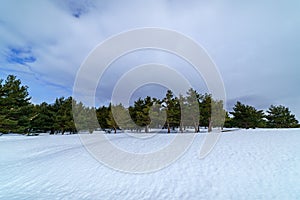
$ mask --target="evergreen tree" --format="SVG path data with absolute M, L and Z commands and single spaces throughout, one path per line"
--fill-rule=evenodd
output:
M 108 118 L 106 119 L 108 127 L 112 129 L 114 129 L 114 133 L 116 133 L 118 128 L 119 128 L 117 122 L 116 122 L 112 112 L 111 109 L 112 105 L 110 103 L 109 108 Z
M 93 108 L 87 107 L 86 106 L 85 110 L 87 118 L 86 120 L 87 122 L 87 131 L 88 129 L 89 133 L 94 133 L 92 132 L 98 128 L 100 128 L 97 118 L 96 112 L 96 108 L 92 107 Z
M 72 97 L 70 97 L 66 99 L 63 97 L 56 99 L 54 105 L 53 103 L 52 108 L 55 114 L 54 119 L 53 129 L 57 132 L 59 132 L 63 134 L 67 131 L 75 134 L 76 130 L 73 118 L 72 107 L 73 100 Z M 52 133 L 54 132 L 52 131 L 51 131 Z
M 112 105 L 111 107 L 111 111 L 109 117 L 109 124 L 115 124 L 115 126 L 119 128 L 124 130 L 129 129 L 133 129 L 135 126 L 135 124 L 133 123 L 129 114 L 129 112 L 121 103 L 117 105 Z
M 235 111 L 231 112 L 230 112 L 233 116 L 233 117 L 232 121 L 234 126 L 236 126 L 240 128 L 246 128 L 246 129 L 250 128 L 254 128 L 263 126 L 264 120 L 264 115 L 262 110 L 257 110 L 253 107 L 248 105 L 245 105 L 238 101 L 235 105 L 233 109 Z
M 180 93 L 178 99 L 180 106 L 180 113 L 181 113 L 179 126 L 179 130 L 182 134 L 184 129 L 185 130 L 187 126 L 192 126 L 194 125 L 190 123 L 189 115 L 190 117 L 190 115 L 187 102 L 186 97 L 181 94 Z
M 223 128 L 226 115 L 226 112 L 223 107 L 224 105 L 223 101 L 219 100 L 214 100 L 211 95 L 212 94 L 206 94 L 202 96 L 200 96 L 200 125 L 201 125 L 208 128 L 208 132 L 211 132 L 213 127 L 218 127 Z
M 288 108 L 281 105 L 277 106 L 271 105 L 269 109 L 267 111 L 268 115 L 266 117 L 268 121 L 267 120 L 267 125 L 272 128 L 284 128 L 297 127 L 298 123 L 298 122 L 295 117 L 295 115 L 291 114 L 291 112 Z
M 199 109 L 200 103 L 199 105 L 200 94 L 197 93 L 197 91 L 191 88 L 187 91 L 187 95 L 185 99 L 185 103 L 181 105 L 183 106 L 182 113 L 182 118 L 184 121 L 184 125 L 193 126 L 195 131 L 195 132 L 199 132 L 200 113 Z M 179 98 L 182 99 L 182 97 Z
M 155 98 L 152 99 L 153 103 L 150 110 L 150 113 L 149 113 L 151 121 L 150 126 L 152 128 L 159 128 L 163 127 L 166 121 L 166 112 L 163 110 L 162 103 L 161 101 Z
M 168 130 L 168 133 L 170 133 L 170 129 L 172 128 L 173 130 L 180 125 L 181 115 L 180 102 L 178 98 L 173 96 L 175 95 L 173 93 L 171 90 L 168 90 L 164 99 L 163 100 L 163 106 L 165 109 L 167 116 L 166 123 L 165 127 L 166 126 Z
M 32 111 L 33 111 L 33 115 L 30 120 L 30 127 L 31 131 L 36 132 L 46 132 L 51 131 L 52 128 L 54 123 L 54 118 L 55 114 L 51 108 L 51 105 L 50 105 L 45 102 L 44 102 L 39 105 L 34 105 Z
M 100 108 L 96 109 L 96 113 L 99 124 L 102 129 L 110 128 L 109 127 L 109 126 L 107 122 L 108 117 L 109 119 L 110 106 L 106 107 L 107 106 L 101 106 L 103 107 L 98 107 Z
M 219 128 L 223 129 L 225 121 L 226 121 L 226 114 L 228 114 L 224 108 L 223 109 L 224 105 L 223 101 L 219 100 L 216 100 L 212 99 L 212 111 L 210 119 L 210 126 L 209 131 L 213 130 L 212 129 L 212 127 L 221 127 Z
M 96 110 L 95 108 L 92 108 L 84 106 L 82 102 L 77 103 L 74 99 L 73 101 L 73 108 L 72 112 L 74 117 L 75 120 L 76 118 L 75 124 L 76 122 L 76 127 L 77 131 L 84 130 L 88 130 L 90 134 L 91 133 L 97 128 L 99 128 L 99 124 L 97 119 Z
M 73 103 L 73 109 L 72 111 L 75 121 L 74 120 L 77 130 L 77 131 L 88 130 L 87 115 L 88 113 L 85 111 L 87 110 L 85 106 L 84 106 L 82 102 L 77 103 L 75 100 Z
M 129 111 L 132 118 L 136 125 L 139 127 L 145 127 L 145 131 L 146 133 L 149 132 L 149 126 L 151 122 L 151 119 L 149 113 L 150 113 L 150 109 L 153 104 L 152 98 L 148 96 L 147 97 L 143 99 L 141 98 L 134 102 L 134 106 L 129 107 Z M 140 130 L 138 127 L 138 131 L 140 131 Z
M 14 133 L 27 133 L 29 130 L 30 117 L 31 117 L 30 101 L 31 97 L 29 97 L 28 90 L 27 92 L 28 87 L 21 84 L 21 81 L 14 76 L 13 75 L 9 75 L 3 84 L 3 80 L 0 80 L 0 119 L 0 132 L 5 133 L 13 132 Z
M 228 112 L 226 110 L 225 117 L 224 127 L 228 128 L 232 128 L 233 126 L 232 118 L 230 117 Z
M 81 102 L 78 103 L 70 97 L 65 99 L 64 97 L 57 98 L 53 104 L 48 104 L 44 102 L 38 105 L 31 105 L 27 86 L 22 85 L 20 80 L 10 74 L 5 81 L 0 79 L 0 133 L 26 133 L 30 131 L 39 132 L 49 132 L 53 134 L 60 131 L 63 135 L 66 131 L 76 133 L 73 115 L 76 116 L 76 128 L 79 130 L 88 130 L 92 133 L 100 125 L 101 128 L 113 128 L 115 131 L 120 128 L 125 129 L 132 129 L 141 127 L 145 127 L 145 132 L 149 132 L 149 128 L 155 128 L 163 126 L 168 129 L 168 133 L 176 127 L 180 127 L 181 133 L 186 126 L 194 126 L 195 132 L 199 131 L 199 125 L 207 127 L 210 132 L 213 126 L 223 127 L 225 118 L 225 127 L 231 127 L 235 126 L 243 128 L 265 127 L 280 128 L 298 127 L 299 125 L 295 117 L 287 107 L 272 105 L 267 111 L 267 116 L 265 116 L 262 110 L 256 110 L 254 107 L 237 102 L 234 107 L 232 112 L 233 118 L 229 117 L 228 113 L 224 110 L 222 101 L 214 100 L 210 94 L 201 95 L 195 90 L 191 88 L 187 91 L 186 96 L 179 95 L 179 98 L 175 97 L 172 91 L 168 90 L 165 97 L 161 100 L 147 96 L 145 99 L 140 98 L 131 106 L 127 109 L 121 104 L 115 105 L 103 106 L 97 109 L 84 106 Z M 265 118 L 268 120 L 266 123 Z
M 211 124 L 211 107 L 212 99 L 211 95 L 207 94 L 204 94 L 200 99 L 200 125 L 206 127 L 204 128 L 208 127 L 210 130 Z

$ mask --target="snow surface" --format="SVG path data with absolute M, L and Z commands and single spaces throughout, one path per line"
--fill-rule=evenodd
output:
M 135 174 L 120 172 L 107 167 L 100 163 L 91 156 L 82 145 L 78 135 L 57 135 L 51 136 L 47 135 L 30 137 L 26 136 L 14 136 L 4 135 L 0 136 L 0 199 L 107 199 L 250 199 L 300 199 L 300 129 L 260 129 L 256 130 L 241 130 L 223 133 L 219 141 L 211 153 L 202 160 L 198 159 L 199 149 L 203 141 L 205 134 L 198 134 L 190 149 L 174 163 L 167 167 L 156 172 L 143 174 Z M 153 136 L 150 143 L 144 139 L 139 141 L 131 139 L 124 134 L 107 135 L 121 147 L 134 152 L 144 152 L 162 147 L 167 144 L 175 134 L 161 134 Z

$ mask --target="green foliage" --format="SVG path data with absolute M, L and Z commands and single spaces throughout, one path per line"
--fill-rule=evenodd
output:
M 210 123 L 211 115 L 211 107 L 212 99 L 211 95 L 207 94 L 201 97 L 200 101 L 200 125 L 205 127 L 209 127 Z
M 199 132 L 199 119 L 200 115 L 199 110 L 199 102 L 200 96 L 197 92 L 197 91 L 191 88 L 187 91 L 186 96 L 187 97 L 182 97 L 184 96 L 180 95 L 179 99 L 181 103 L 180 105 L 182 106 L 182 113 L 181 121 L 182 119 L 181 126 L 191 126 L 194 127 L 195 132 Z M 182 127 L 180 129 L 182 133 Z
M 32 109 L 33 115 L 30 120 L 31 121 L 30 126 L 30 130 L 34 132 L 47 132 L 52 130 L 54 122 L 54 118 L 55 114 L 51 106 L 45 102 L 44 102 L 39 105 L 35 105 Z
M 167 127 L 168 131 L 169 134 L 172 127 L 174 129 L 180 125 L 181 115 L 180 102 L 178 98 L 173 96 L 175 95 L 173 93 L 171 90 L 168 90 L 164 99 L 163 100 L 163 106 L 167 116 L 165 126 Z
M 150 120 L 151 118 L 150 128 L 159 128 L 163 127 L 166 121 L 167 116 L 165 110 L 163 110 L 162 102 L 159 100 L 155 98 L 152 99 L 153 103 L 149 112 Z
M 1 107 L 0 114 L 0 132 L 5 133 L 13 132 L 14 133 L 27 133 L 29 129 L 30 117 L 31 113 L 30 108 L 30 102 L 31 97 L 29 97 L 28 90 L 27 92 L 28 87 L 21 84 L 21 81 L 14 76 L 13 75 L 9 75 L 3 84 L 3 80 L 0 80 L 0 109 Z
M 268 115 L 265 117 L 268 119 L 267 126 L 273 128 L 286 128 L 297 127 L 298 123 L 298 122 L 295 117 L 295 115 L 291 114 L 291 112 L 288 108 L 281 105 L 277 106 L 271 105 L 269 109 L 267 111 Z
M 70 97 L 66 99 L 63 97 L 56 99 L 54 104 L 52 106 L 53 112 L 55 113 L 54 118 L 53 129 L 63 134 L 67 131 L 68 132 L 76 133 L 76 130 L 73 118 L 72 107 L 73 100 L 72 97 Z
M 200 96 L 200 125 L 206 127 L 208 127 L 208 132 L 212 131 L 212 128 L 215 127 L 219 127 L 223 128 L 226 116 L 226 112 L 223 107 L 224 107 L 224 105 L 223 101 L 218 100 L 214 100 L 210 94 L 205 94 L 202 96 Z
M 226 110 L 225 117 L 224 127 L 229 128 L 235 127 L 234 126 L 232 120 L 232 118 L 230 118 L 229 114 Z
M 151 121 L 150 114 L 149 116 L 151 106 L 153 105 L 153 102 L 151 97 L 147 96 L 147 97 L 143 99 L 139 98 L 138 100 L 134 102 L 134 106 L 129 108 L 129 111 L 132 118 L 135 123 L 138 127 L 144 127 L 146 133 L 149 132 L 149 128 Z
M 117 104 L 119 105 L 110 105 L 110 111 L 107 119 L 107 123 L 109 126 L 109 127 L 114 129 L 115 132 L 115 134 L 117 129 L 132 129 L 134 128 L 134 124 L 131 122 L 131 118 L 129 112 L 122 104 Z
M 247 128 L 245 129 L 252 128 L 260 127 L 264 126 L 264 114 L 262 110 L 257 110 L 253 107 L 248 105 L 245 105 L 238 101 L 235 105 L 233 109 L 235 111 L 231 112 L 230 112 L 233 116 L 232 122 L 234 126 L 241 128 Z
M 109 119 L 110 108 L 111 104 L 109 107 L 104 106 L 100 107 L 97 110 L 96 108 L 96 113 L 97 119 L 99 124 L 102 129 L 106 129 L 110 127 L 110 126 L 107 122 L 108 117 Z
M 82 102 L 78 103 L 74 100 L 73 101 L 73 109 L 72 111 L 74 116 L 76 120 L 75 122 L 77 131 L 83 130 L 87 130 L 91 133 L 97 128 L 99 128 L 99 125 L 96 114 L 96 110 L 97 109 L 84 106 Z M 74 128 L 72 127 L 71 127 L 69 128 Z
M 223 101 L 212 100 L 212 115 L 211 119 L 214 119 L 211 122 L 212 126 L 215 127 L 219 127 L 223 128 L 226 118 L 226 110 L 224 110 L 224 105 Z
M 181 95 L 175 97 L 172 91 L 168 90 L 165 97 L 161 100 L 147 96 L 145 99 L 140 98 L 134 102 L 134 105 L 126 109 L 122 104 L 116 105 L 103 106 L 98 108 L 92 108 L 85 106 L 82 102 L 77 102 L 70 97 L 66 98 L 57 98 L 53 104 L 49 104 L 45 102 L 38 105 L 31 104 L 27 86 L 22 85 L 20 80 L 10 74 L 5 81 L 0 79 L 0 133 L 19 133 L 38 132 L 63 133 L 68 132 L 75 133 L 81 130 L 87 130 L 91 133 L 100 126 L 103 129 L 110 128 L 115 130 L 120 129 L 127 129 L 140 131 L 143 126 L 148 133 L 149 128 L 167 128 L 169 133 L 171 129 L 179 127 L 181 132 L 188 126 L 194 127 L 196 133 L 199 131 L 199 126 L 208 127 L 209 132 L 214 127 L 236 127 L 247 128 L 264 127 L 281 128 L 300 127 L 296 118 L 287 107 L 281 106 L 271 106 L 267 111 L 266 117 L 262 110 L 256 110 L 254 107 L 237 102 L 234 107 L 232 112 L 233 118 L 230 118 L 228 113 L 223 108 L 223 102 L 213 99 L 210 94 L 206 94 L 202 95 L 192 88 L 188 90 L 185 96 Z M 74 123 L 73 115 L 77 118 Z

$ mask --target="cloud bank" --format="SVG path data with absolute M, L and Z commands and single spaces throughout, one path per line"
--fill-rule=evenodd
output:
M 13 0 L 0 3 L 0 78 L 4 78 L 9 74 L 16 74 L 29 87 L 33 103 L 39 103 L 45 101 L 51 102 L 57 97 L 71 95 L 75 76 L 81 64 L 95 46 L 114 34 L 135 28 L 148 27 L 158 27 L 170 29 L 180 32 L 192 38 L 205 48 L 217 65 L 224 80 L 228 99 L 228 110 L 238 99 L 262 109 L 266 108 L 271 104 L 286 104 L 300 117 L 300 95 L 298 91 L 300 68 L 300 36 L 300 1 L 251 1 L 247 2 L 225 1 L 102 1 L 81 0 L 24 1 Z M 193 71 L 187 71 L 187 64 L 172 55 L 167 55 L 162 52 L 137 52 L 125 58 L 120 58 L 107 73 L 104 83 L 98 87 L 99 101 L 106 102 L 111 94 L 111 87 L 124 72 L 132 66 L 149 62 L 162 62 L 175 68 L 188 76 L 198 90 L 206 92 L 205 83 L 193 76 Z

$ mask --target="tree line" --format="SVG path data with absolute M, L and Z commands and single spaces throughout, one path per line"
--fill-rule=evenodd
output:
M 80 102 L 76 102 L 71 96 L 67 98 L 63 97 L 57 98 L 54 103 L 49 104 L 45 102 L 35 105 L 30 102 L 31 98 L 29 95 L 27 86 L 22 85 L 20 79 L 13 75 L 9 75 L 5 80 L 0 80 L 0 133 L 19 133 L 48 132 L 51 134 L 60 133 L 64 134 L 65 132 L 76 133 L 81 130 L 86 130 L 92 133 L 95 129 L 106 129 L 115 132 L 119 129 L 124 129 L 141 132 L 143 128 L 146 133 L 152 128 L 165 128 L 169 134 L 173 130 L 177 129 L 182 133 L 186 128 L 193 127 L 195 132 L 199 132 L 200 127 L 204 127 L 211 131 L 213 127 L 227 127 L 250 128 L 262 127 L 279 128 L 289 128 L 300 127 L 295 117 L 287 107 L 281 105 L 277 106 L 271 105 L 268 111 L 258 110 L 252 106 L 247 105 L 237 102 L 234 106 L 232 112 L 228 112 L 223 109 L 223 102 L 212 98 L 211 94 L 200 94 L 192 88 L 188 90 L 186 94 L 177 96 L 169 89 L 163 99 L 159 99 L 150 97 L 140 98 L 135 101 L 133 105 L 126 108 L 121 104 L 96 107 L 89 107 Z M 212 107 L 217 113 L 216 117 L 212 118 Z

